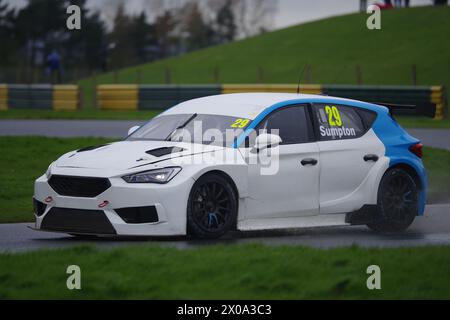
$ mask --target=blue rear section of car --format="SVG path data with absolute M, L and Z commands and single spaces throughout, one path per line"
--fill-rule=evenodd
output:
M 425 210 L 427 186 L 427 175 L 422 160 L 408 149 L 421 141 L 411 136 L 391 117 L 387 108 L 379 105 L 353 100 L 345 100 L 337 98 L 327 97 L 318 97 L 314 99 L 298 99 L 281 102 L 267 108 L 256 117 L 242 135 L 236 141 L 233 147 L 237 148 L 244 142 L 246 137 L 251 133 L 266 116 L 275 110 L 289 105 L 313 103 L 322 104 L 342 104 L 374 111 L 378 115 L 372 127 L 373 130 L 385 147 L 385 156 L 390 159 L 389 167 L 391 168 L 401 164 L 407 165 L 415 170 L 420 180 L 419 205 L 419 215 L 423 215 Z
M 373 129 L 375 133 L 383 143 L 386 149 L 385 155 L 390 159 L 390 168 L 401 164 L 405 164 L 413 168 L 417 173 L 420 180 L 419 205 L 419 215 L 423 215 L 425 210 L 427 185 L 427 175 L 422 160 L 410 151 L 410 147 L 420 142 L 419 140 L 411 136 L 387 113 L 380 113 L 373 125 Z

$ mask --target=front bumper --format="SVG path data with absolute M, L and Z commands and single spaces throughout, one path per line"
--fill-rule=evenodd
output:
M 131 236 L 169 236 L 186 234 L 186 211 L 189 192 L 194 182 L 192 178 L 177 178 L 164 185 L 154 184 L 129 184 L 119 177 L 109 178 L 111 185 L 107 190 L 95 197 L 91 198 L 64 196 L 59 194 L 49 185 L 47 177 L 43 175 L 35 181 L 35 215 L 36 221 L 35 228 L 39 230 L 79 234 L 118 235 Z M 127 208 L 154 208 L 158 218 L 145 221 L 157 221 L 140 223 L 140 221 L 127 216 Z M 76 176 L 80 176 L 79 171 Z M 65 175 L 75 175 L 69 173 Z

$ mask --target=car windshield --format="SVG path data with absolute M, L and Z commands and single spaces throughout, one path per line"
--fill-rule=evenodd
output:
M 251 119 L 219 115 L 195 114 L 177 114 L 175 115 L 162 115 L 155 118 L 141 127 L 126 139 L 131 141 L 140 140 L 171 141 L 197 143 L 230 147 L 238 136 L 250 125 Z

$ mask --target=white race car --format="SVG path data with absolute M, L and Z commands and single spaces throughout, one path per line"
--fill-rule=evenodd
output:
M 406 229 L 418 215 L 423 215 L 427 185 L 425 170 L 421 161 L 422 145 L 404 131 L 390 115 L 386 107 L 358 101 L 324 96 L 268 93 L 249 93 L 212 96 L 184 102 L 166 111 L 139 127 L 131 128 L 128 137 L 122 141 L 69 152 L 51 164 L 45 174 L 36 180 L 34 197 L 36 229 L 80 235 L 124 236 L 155 236 L 188 235 L 204 238 L 217 238 L 231 230 L 258 230 L 364 224 L 377 231 L 398 231 Z

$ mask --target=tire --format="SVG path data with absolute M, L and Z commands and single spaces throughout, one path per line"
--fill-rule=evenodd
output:
M 197 238 L 208 239 L 215 239 L 220 237 L 229 231 L 235 229 L 237 220 L 238 204 L 236 192 L 230 182 L 225 178 L 218 174 L 206 174 L 196 181 L 191 190 L 188 201 L 187 212 L 187 228 L 188 234 Z
M 378 192 L 378 201 L 377 199 L 378 214 L 375 221 L 367 225 L 371 229 L 377 232 L 384 233 L 393 233 L 405 231 L 411 225 L 418 213 L 418 201 L 419 197 L 417 185 L 412 177 L 404 169 L 395 168 L 386 172 L 381 181 Z

